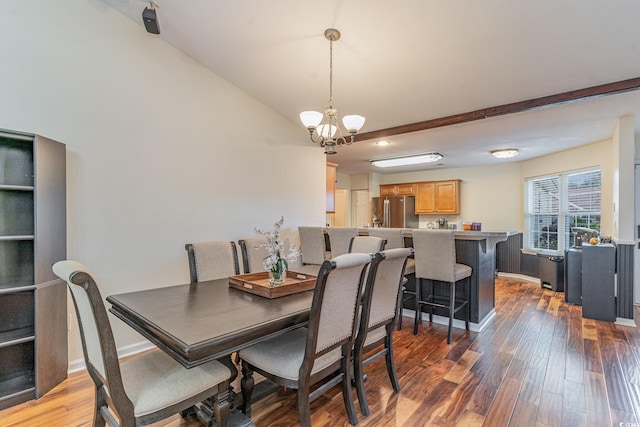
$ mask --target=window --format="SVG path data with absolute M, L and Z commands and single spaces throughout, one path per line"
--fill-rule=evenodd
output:
M 525 247 L 531 249 L 562 251 L 573 246 L 575 237 L 572 231 L 573 227 L 584 227 L 600 231 L 601 181 L 601 170 L 590 170 L 529 179 L 525 180 Z

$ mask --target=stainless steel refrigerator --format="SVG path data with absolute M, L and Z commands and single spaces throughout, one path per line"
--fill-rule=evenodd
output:
M 415 196 L 382 196 L 372 198 L 372 216 L 378 220 L 373 223 L 381 223 L 380 227 L 391 228 L 418 228 L 419 221 L 419 217 L 415 212 Z

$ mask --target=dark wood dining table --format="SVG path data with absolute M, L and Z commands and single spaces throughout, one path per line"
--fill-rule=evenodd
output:
M 108 310 L 188 369 L 215 359 L 220 360 L 232 370 L 232 382 L 237 376 L 238 372 L 230 357 L 233 352 L 307 324 L 314 291 L 307 291 L 272 299 L 252 294 L 229 287 L 228 278 L 196 283 L 143 290 L 109 296 L 106 301 L 112 305 Z M 228 397 L 233 400 L 233 395 Z
M 228 287 L 228 278 L 209 281 L 137 291 L 109 296 L 107 300 L 111 305 L 110 312 L 144 336 L 187 368 L 227 356 L 236 351 L 282 333 L 305 325 L 308 321 L 313 292 L 307 291 L 271 299 Z

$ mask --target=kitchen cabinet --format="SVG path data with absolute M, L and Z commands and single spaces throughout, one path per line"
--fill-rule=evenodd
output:
M 398 184 L 380 185 L 380 196 L 393 196 L 397 195 L 399 196 L 403 195 L 410 196 L 415 195 L 416 184 L 412 183 L 406 183 L 402 184 Z
M 335 193 L 337 173 L 337 168 L 338 164 L 329 162 L 327 162 L 326 165 L 326 212 L 331 213 L 335 213 Z
M 421 182 L 415 184 L 416 192 L 416 214 L 459 214 L 460 210 L 460 180 L 447 180 L 445 181 L 439 181 Z
M 65 145 L 40 136 L 0 130 L 0 233 L 0 410 L 42 396 L 66 378 L 68 366 L 67 353 L 67 298 L 66 283 L 55 276 L 51 269 L 51 264 L 66 258 L 66 155 Z

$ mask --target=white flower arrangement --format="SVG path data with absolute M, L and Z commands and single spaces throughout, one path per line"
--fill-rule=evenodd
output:
M 268 256 L 263 259 L 263 267 L 268 271 L 279 274 L 288 269 L 288 262 L 297 259 L 301 252 L 292 244 L 288 250 L 288 253 L 285 253 L 284 243 L 280 236 L 280 230 L 284 222 L 284 218 L 282 216 L 279 221 L 274 224 L 274 231 L 263 231 L 256 228 L 255 230 L 256 234 L 266 237 L 266 244 L 257 246 L 258 248 L 265 247 L 268 252 Z

